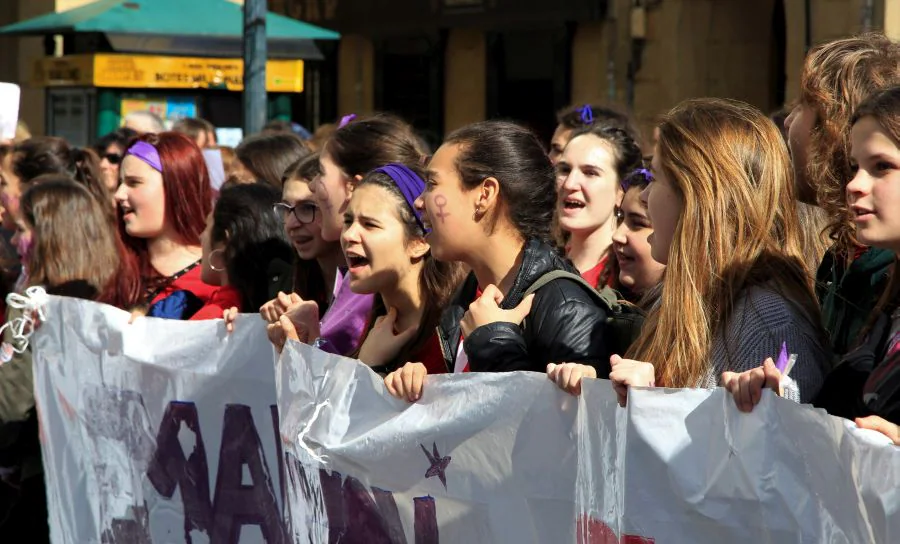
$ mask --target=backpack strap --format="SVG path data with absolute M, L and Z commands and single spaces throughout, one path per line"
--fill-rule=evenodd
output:
M 640 334 L 645 317 L 644 312 L 636 306 L 621 301 L 618 293 L 608 285 L 599 290 L 591 285 L 580 276 L 563 270 L 556 270 L 547 273 L 538 278 L 525 292 L 525 296 L 535 292 L 547 284 L 558 279 L 566 279 L 576 282 L 585 288 L 597 304 L 606 311 L 607 315 L 606 323 L 608 336 L 608 343 L 611 353 L 625 353 Z
M 554 270 L 544 274 L 528 287 L 524 293 L 523 298 L 534 293 L 547 284 L 558 279 L 567 279 L 576 282 L 586 289 L 591 295 L 594 300 L 610 314 L 618 313 L 620 306 L 616 292 L 609 287 L 605 287 L 599 291 L 590 284 L 579 275 L 563 270 Z

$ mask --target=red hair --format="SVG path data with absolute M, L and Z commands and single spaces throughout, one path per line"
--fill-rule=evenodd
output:
M 201 235 L 206 225 L 206 219 L 212 208 L 213 195 L 208 170 L 201 151 L 194 141 L 182 134 L 174 132 L 164 132 L 157 134 L 146 134 L 134 140 L 148 142 L 157 149 L 162 167 L 163 190 L 165 197 L 164 207 L 166 224 L 171 226 L 179 238 L 178 242 L 186 246 L 201 246 Z M 123 239 L 135 255 L 142 272 L 146 277 L 159 275 L 150 267 L 146 240 L 128 235 L 124 228 L 124 224 L 120 216 L 118 224 Z

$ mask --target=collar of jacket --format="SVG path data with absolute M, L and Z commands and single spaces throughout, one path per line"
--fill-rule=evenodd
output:
M 535 281 L 548 272 L 562 269 L 578 274 L 578 271 L 551 246 L 536 239 L 530 239 L 525 245 L 521 265 L 511 288 L 500 305 L 501 309 L 510 309 L 515 307 L 521 302 L 524 293 Z M 459 323 L 469 306 L 474 301 L 478 286 L 474 273 L 470 273 L 458 290 L 449 307 L 443 311 L 439 324 L 439 338 L 448 370 L 452 372 L 458 349 L 461 331 Z

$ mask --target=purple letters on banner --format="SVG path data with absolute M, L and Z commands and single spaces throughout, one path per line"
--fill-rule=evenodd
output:
M 157 437 L 157 448 L 152 458 L 147 474 L 148 478 L 156 490 L 165 498 L 173 498 L 176 488 L 180 489 L 185 515 L 184 525 L 185 533 L 185 542 L 191 543 L 190 532 L 195 529 L 210 534 L 212 519 L 212 505 L 209 494 L 209 480 L 207 459 L 196 407 L 194 403 L 173 401 L 168 406 L 163 416 Z M 178 438 L 179 431 L 183 422 L 194 435 L 196 440 L 194 451 L 186 457 Z
M 180 492 L 185 514 L 185 542 L 192 542 L 190 532 L 196 530 L 208 533 L 211 542 L 238 543 L 242 525 L 257 525 L 268 543 L 287 543 L 287 537 L 259 435 L 248 406 L 233 404 L 225 407 L 214 504 L 210 499 L 208 464 L 195 403 L 174 401 L 169 403 L 159 428 L 156 449 L 146 475 L 154 487 L 163 497 L 172 498 L 177 488 Z M 187 457 L 177 436 L 183 423 L 196 436 L 195 448 Z M 243 466 L 247 464 L 252 483 L 243 485 Z
M 279 509 L 261 441 L 249 406 L 235 404 L 226 405 L 214 498 L 210 498 L 208 464 L 196 406 L 190 402 L 172 401 L 167 407 L 156 438 L 157 445 L 147 472 L 148 479 L 159 494 L 171 499 L 179 489 L 184 507 L 185 542 L 191 543 L 191 532 L 195 530 L 208 534 L 211 542 L 234 544 L 238 542 L 243 525 L 258 525 L 267 543 L 288 543 L 288 531 Z M 287 484 L 298 488 L 313 510 L 324 511 L 329 524 L 329 543 L 406 544 L 406 538 L 395 498 L 390 491 L 367 487 L 356 478 L 320 469 L 321 494 L 317 493 L 306 474 L 305 468 L 291 453 L 284 453 L 279 442 L 277 407 L 273 406 L 271 412 L 279 458 L 285 461 L 278 466 L 282 484 L 280 491 L 284 501 Z M 418 497 L 413 500 L 415 544 L 439 544 L 439 537 L 434 498 Z M 195 446 L 192 452 L 184 453 L 178 435 L 183 425 L 195 435 Z M 247 485 L 242 481 L 245 464 L 251 480 Z M 144 521 L 136 520 L 138 526 L 146 526 L 146 510 L 139 514 Z
M 252 417 L 250 407 L 236 404 L 228 404 L 225 410 L 214 505 L 214 523 L 211 541 L 237 543 L 240 537 L 241 525 L 259 525 L 266 542 L 279 544 L 287 541 L 262 445 Z M 252 484 L 244 485 L 242 481 L 244 464 L 248 466 Z
M 407 544 L 395 499 L 391 492 L 376 488 L 368 489 L 357 479 L 351 476 L 343 477 L 339 472 L 318 471 L 329 529 L 329 544 L 345 543 L 374 544 Z M 439 538 L 434 497 L 420 497 L 413 500 L 415 544 L 439 544 Z M 313 510 L 319 510 L 322 505 L 319 497 L 313 495 L 305 467 L 289 452 L 285 457 L 292 485 L 299 485 L 303 495 L 311 504 Z

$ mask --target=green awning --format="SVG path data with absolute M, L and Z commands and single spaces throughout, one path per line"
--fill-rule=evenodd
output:
M 135 34 L 163 36 L 183 36 L 221 38 L 241 38 L 243 31 L 243 7 L 227 0 L 98 0 L 90 4 L 67 11 L 48 14 L 0 28 L 0 34 L 13 35 L 37 35 L 71 33 Z M 266 17 L 266 32 L 268 40 L 337 40 L 341 36 L 336 32 L 269 12 Z

